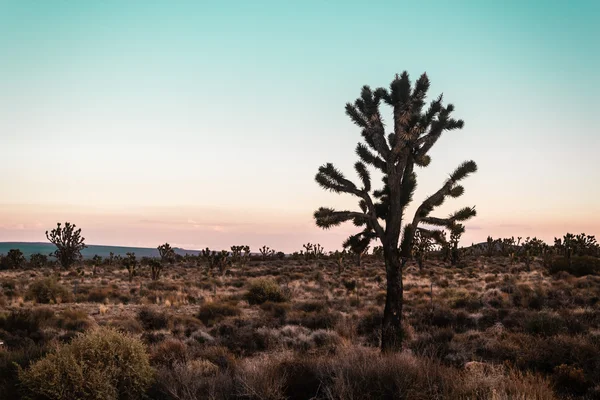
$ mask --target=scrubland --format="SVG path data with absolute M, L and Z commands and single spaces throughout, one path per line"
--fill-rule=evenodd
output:
M 0 271 L 0 340 L 0 397 L 8 399 L 84 398 L 225 399 L 508 399 L 600 398 L 600 275 L 574 273 L 542 265 L 540 258 L 526 264 L 499 256 L 469 255 L 454 268 L 433 254 L 421 269 L 410 261 L 404 271 L 404 349 L 401 353 L 381 354 L 379 347 L 381 318 L 385 299 L 385 271 L 382 260 L 367 255 L 360 267 L 349 263 L 343 269 L 327 256 L 309 260 L 299 257 L 261 259 L 254 256 L 244 267 L 232 265 L 220 274 L 193 260 L 181 260 L 165 268 L 159 280 L 151 280 L 149 268 L 141 268 L 131 282 L 126 269 L 118 265 L 84 266 L 68 271 L 50 267 Z

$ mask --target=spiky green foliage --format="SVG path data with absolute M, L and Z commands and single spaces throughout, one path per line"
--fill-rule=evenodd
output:
M 380 88 L 373 90 L 368 86 L 363 87 L 359 98 L 353 103 L 346 104 L 346 113 L 360 129 L 364 142 L 357 145 L 356 152 L 360 160 L 354 167 L 362 184 L 356 185 L 331 163 L 320 166 L 314 180 L 323 188 L 336 193 L 346 193 L 358 197 L 358 209 L 338 211 L 332 208 L 322 207 L 315 211 L 314 216 L 317 226 L 326 229 L 351 221 L 362 230 L 348 239 L 347 243 L 359 243 L 366 247 L 373 239 L 380 239 L 384 250 L 387 277 L 393 284 L 388 286 L 382 342 L 382 349 L 399 349 L 401 341 L 402 266 L 411 254 L 413 239 L 421 224 L 432 225 L 453 231 L 460 230 L 460 223 L 476 215 L 475 208 L 466 207 L 445 218 L 439 218 L 431 215 L 434 209 L 442 205 L 447 197 L 458 198 L 464 193 L 464 188 L 459 183 L 478 169 L 474 161 L 467 161 L 459 165 L 437 191 L 429 196 L 418 206 L 412 219 L 403 227 L 406 209 L 412 201 L 417 184 L 415 166 L 424 167 L 430 164 L 432 158 L 428 153 L 444 132 L 463 128 L 464 122 L 451 117 L 455 107 L 451 104 L 444 105 L 442 95 L 425 105 L 430 82 L 425 73 L 412 85 L 408 73 L 404 72 L 392 81 L 389 89 Z M 393 114 L 389 125 L 394 129 L 388 134 L 379 108 L 383 103 L 392 106 Z M 373 190 L 369 166 L 383 174 L 383 186 Z M 423 234 L 441 235 L 435 231 L 423 230 Z
M 81 252 L 86 246 L 84 242 L 85 238 L 81 236 L 81 229 L 76 229 L 76 225 L 66 222 L 64 227 L 62 227 L 61 223 L 57 223 L 57 228 L 51 230 L 50 233 L 46 230 L 46 236 L 49 241 L 54 244 L 57 248 L 53 254 L 57 259 L 63 268 L 67 269 L 77 261 L 81 259 Z
M 356 153 L 361 160 L 355 164 L 355 169 L 362 184 L 359 188 L 331 163 L 324 164 L 319 169 L 315 179 L 324 189 L 339 193 L 348 193 L 359 197 L 359 210 L 353 211 L 347 210 L 339 211 L 322 206 L 313 214 L 318 227 L 327 229 L 351 220 L 356 226 L 364 227 L 366 232 L 361 234 L 362 238 L 379 239 L 389 241 L 400 234 L 403 213 L 411 201 L 416 185 L 415 165 L 423 167 L 429 165 L 431 158 L 427 153 L 441 136 L 443 132 L 462 128 L 463 121 L 452 118 L 453 104 L 444 106 L 441 96 L 432 101 L 429 106 L 425 108 L 425 99 L 429 85 L 429 78 L 424 73 L 412 86 L 408 74 L 405 72 L 393 80 L 389 90 L 381 88 L 374 91 L 368 86 L 362 87 L 361 96 L 353 104 L 346 104 L 346 112 L 353 122 L 361 128 L 365 143 L 358 143 Z M 474 161 L 466 161 L 457 167 L 439 190 L 427 198 L 418 208 L 410 224 L 404 228 L 403 246 L 409 246 L 419 224 L 429 224 L 443 227 L 451 230 L 453 225 L 476 215 L 475 209 L 471 207 L 464 208 L 445 218 L 431 217 L 430 213 L 444 202 L 446 197 L 460 197 L 465 189 L 457 183 L 478 170 Z M 393 134 L 386 135 L 379 107 L 383 102 L 393 107 Z M 382 188 L 372 191 L 371 177 L 368 169 L 369 165 L 384 174 Z M 404 253 L 410 252 L 410 247 L 404 248 Z

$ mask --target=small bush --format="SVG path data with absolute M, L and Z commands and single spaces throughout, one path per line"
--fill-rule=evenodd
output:
M 259 279 L 252 283 L 246 295 L 247 301 L 251 304 L 261 304 L 269 301 L 277 303 L 288 301 L 288 298 L 278 284 L 272 280 L 264 279 Z
M 56 326 L 59 328 L 72 331 L 77 331 L 81 332 L 87 329 L 91 326 L 91 322 L 86 312 L 81 310 L 64 310 L 56 319 Z
M 67 287 L 58 283 L 52 278 L 43 278 L 30 284 L 27 293 L 26 298 L 30 299 L 42 304 L 68 302 L 72 300 L 72 293 Z
M 168 319 L 167 315 L 163 312 L 156 311 L 149 308 L 145 307 L 138 312 L 137 317 L 140 322 L 145 330 L 156 330 L 163 329 L 167 328 L 168 324 Z
M 565 320 L 557 314 L 546 312 L 536 312 L 524 321 L 524 331 L 530 334 L 537 335 L 549 336 L 558 334 L 566 330 Z
M 221 321 L 226 317 L 233 316 L 237 316 L 241 314 L 241 310 L 234 304 L 213 302 L 202 305 L 197 317 L 201 321 L 207 326 L 211 326 Z
M 172 368 L 177 363 L 186 363 L 188 358 L 186 345 L 178 339 L 170 339 L 164 341 L 153 348 L 151 356 L 152 364 Z
M 140 341 L 109 328 L 100 328 L 75 338 L 71 343 L 58 348 L 57 351 L 34 363 L 26 370 L 19 369 L 19 379 L 27 396 L 36 398 L 73 400 L 78 399 L 138 399 L 142 397 L 146 389 L 152 382 L 153 372 L 143 345 Z

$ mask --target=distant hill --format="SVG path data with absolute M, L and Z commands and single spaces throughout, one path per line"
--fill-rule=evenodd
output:
M 127 252 L 133 252 L 138 257 L 148 256 L 149 257 L 159 257 L 158 249 L 153 248 L 113 246 L 95 245 L 89 245 L 82 252 L 82 256 L 87 259 L 97 255 L 104 257 L 108 257 L 111 252 L 115 255 L 125 256 Z M 53 252 L 56 248 L 53 244 L 49 243 L 15 242 L 0 242 L 0 254 L 5 254 L 11 249 L 18 249 L 22 251 L 27 259 L 31 254 L 39 253 L 48 255 Z M 198 255 L 201 251 L 174 248 L 175 252 L 182 255 L 188 254 L 193 255 Z

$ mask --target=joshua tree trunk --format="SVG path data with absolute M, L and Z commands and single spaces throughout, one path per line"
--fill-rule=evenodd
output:
M 397 351 L 401 349 L 403 332 L 401 323 L 402 317 L 403 293 L 402 271 L 405 261 L 401 260 L 397 247 L 393 246 L 384 246 L 384 252 L 387 282 L 387 287 L 386 302 L 384 310 L 382 329 L 382 340 L 381 347 L 383 352 L 392 351 Z

